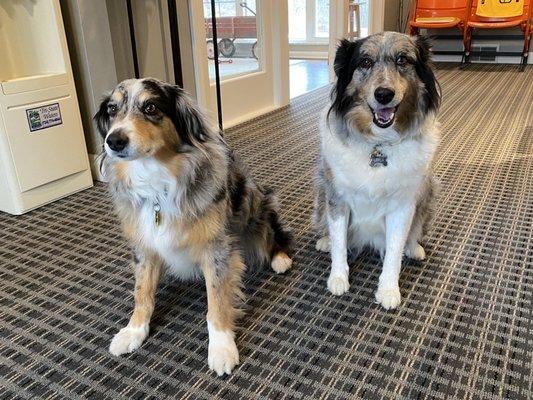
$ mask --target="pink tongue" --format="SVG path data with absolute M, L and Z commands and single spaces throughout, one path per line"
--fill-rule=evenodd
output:
M 394 114 L 395 110 L 394 108 L 384 108 L 382 109 L 376 110 L 376 115 L 380 120 L 387 121 L 391 119 Z

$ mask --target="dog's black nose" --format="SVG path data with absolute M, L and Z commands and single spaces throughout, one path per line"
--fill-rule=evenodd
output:
M 376 100 L 380 103 L 384 105 L 390 103 L 393 99 L 395 95 L 394 91 L 388 88 L 382 87 L 378 87 L 375 91 L 374 95 Z
M 111 149 L 118 152 L 124 149 L 128 144 L 129 140 L 127 136 L 127 135 L 122 132 L 118 131 L 120 132 L 116 132 L 112 133 L 107 137 L 106 142 L 110 149 Z

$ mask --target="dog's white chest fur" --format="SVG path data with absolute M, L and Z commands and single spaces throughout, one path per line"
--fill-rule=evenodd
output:
M 180 195 L 179 188 L 176 181 L 158 163 L 151 161 L 131 161 L 127 172 L 131 180 L 132 194 L 136 198 L 139 205 L 137 213 L 137 229 L 143 245 L 155 252 L 164 260 L 169 274 L 185 279 L 198 276 L 199 270 L 189 256 L 188 251 L 180 246 L 180 240 L 181 234 L 176 229 L 175 219 L 179 217 L 179 206 L 176 200 Z M 156 222 L 156 210 L 159 210 L 161 220 L 158 226 Z
M 387 158 L 387 166 L 370 166 L 370 158 L 374 145 L 361 140 L 344 140 L 341 136 L 331 132 L 324 124 L 321 131 L 322 137 L 322 153 L 332 173 L 335 188 L 338 194 L 349 206 L 351 210 L 351 230 L 357 230 L 357 238 L 361 245 L 370 244 L 377 248 L 383 247 L 385 238 L 385 216 L 406 201 L 415 202 L 424 179 L 428 173 L 428 169 L 438 144 L 436 133 L 431 132 L 417 139 L 407 139 L 393 145 L 382 145 L 381 151 Z

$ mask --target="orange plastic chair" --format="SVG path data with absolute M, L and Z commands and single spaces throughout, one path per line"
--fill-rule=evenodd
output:
M 418 34 L 420 29 L 458 28 L 462 33 L 466 25 L 470 4 L 470 0 L 413 0 L 409 21 L 409 31 L 412 36 Z
M 524 0 L 522 15 L 511 17 L 489 17 L 477 15 L 477 4 L 478 0 L 473 0 L 470 10 L 468 19 L 463 38 L 465 51 L 465 58 L 466 62 L 470 62 L 470 53 L 473 29 L 497 29 L 515 27 L 519 27 L 524 33 L 524 43 L 522 55 L 522 69 L 524 69 L 527 62 L 532 31 L 531 17 L 533 0 Z

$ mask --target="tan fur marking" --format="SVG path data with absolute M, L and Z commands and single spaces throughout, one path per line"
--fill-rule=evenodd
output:
M 165 117 L 161 124 L 155 125 L 151 122 L 146 120 L 142 117 L 129 117 L 129 120 L 132 127 L 132 132 L 129 133 L 130 138 L 135 144 L 138 150 L 143 153 L 147 153 L 151 151 L 155 152 L 159 150 L 173 145 L 178 143 L 178 138 L 176 134 L 172 135 L 173 128 L 170 127 L 168 118 Z
M 277 252 L 273 257 L 271 264 L 273 270 L 278 274 L 283 273 L 290 269 L 292 265 L 292 260 L 286 253 L 282 252 Z
M 396 116 L 395 124 L 395 128 L 399 133 L 403 133 L 407 131 L 411 126 L 416 118 L 422 119 L 422 115 L 420 115 L 420 107 L 418 107 L 418 94 L 415 89 L 412 88 L 412 86 L 408 86 L 410 89 L 405 92 L 403 100 L 398 109 Z
M 235 325 L 235 320 L 241 315 L 242 310 L 236 308 L 235 303 L 242 301 L 244 297 L 241 289 L 242 285 L 242 277 L 245 267 L 238 252 L 234 250 L 229 257 L 227 268 L 221 271 L 215 271 L 215 265 L 212 255 L 205 256 L 201 266 L 205 278 L 208 304 L 207 320 L 211 323 L 216 330 L 223 331 L 234 331 Z
M 365 110 L 361 107 L 357 107 L 352 109 L 346 114 L 346 118 L 348 126 L 355 126 L 358 131 L 363 135 L 369 137 L 373 136 L 370 126 L 372 122 L 373 118 L 370 110 Z
M 223 224 L 225 221 L 225 201 L 207 211 L 205 214 L 192 222 L 184 222 L 181 224 L 180 231 L 186 233 L 181 244 L 183 247 L 187 247 L 191 249 L 193 257 L 199 259 L 204 251 L 206 246 L 216 238 L 224 228 Z
M 111 97 L 115 102 L 120 104 L 123 100 L 124 96 L 123 95 L 120 91 L 115 90 L 112 95 Z
M 142 325 L 149 324 L 155 305 L 155 296 L 158 283 L 160 278 L 161 266 L 161 262 L 155 258 L 151 258 L 144 261 L 141 265 L 135 266 L 135 301 L 134 310 L 129 322 L 128 326 L 133 327 L 138 327 Z

